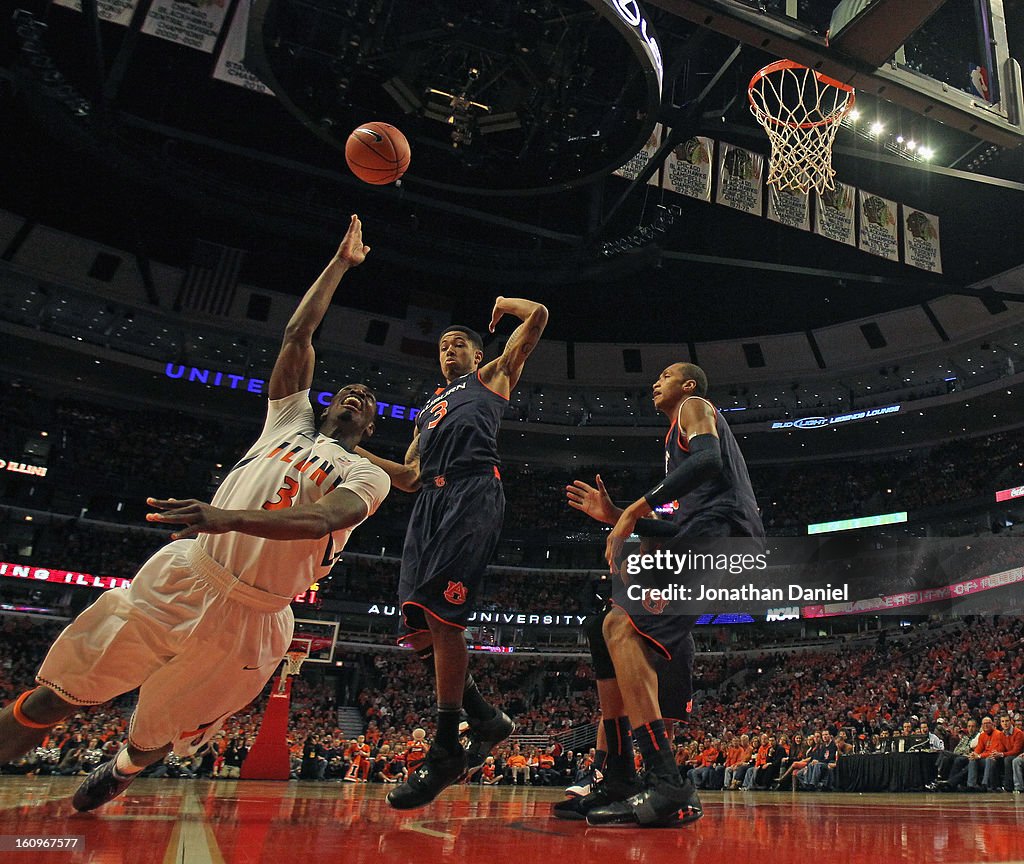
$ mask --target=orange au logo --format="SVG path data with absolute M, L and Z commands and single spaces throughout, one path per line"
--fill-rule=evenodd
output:
M 669 601 L 665 599 L 654 600 L 647 595 L 644 595 L 642 602 L 644 609 L 650 613 L 656 615 L 661 615 L 669 604 Z
M 448 602 L 456 605 L 460 605 L 464 604 L 467 598 L 467 590 L 462 582 L 455 582 L 449 581 L 447 589 L 444 592 L 444 596 Z

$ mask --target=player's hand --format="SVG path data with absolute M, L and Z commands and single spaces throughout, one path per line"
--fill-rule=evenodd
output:
M 611 573 L 615 574 L 619 572 L 622 548 L 634 530 L 638 517 L 630 507 L 623 511 L 611 531 L 606 542 L 605 559 L 609 566 Z
M 185 525 L 186 527 L 171 534 L 171 540 L 184 539 L 194 537 L 201 533 L 219 534 L 234 530 L 228 511 L 213 506 L 195 499 L 163 499 L 147 498 L 147 505 L 164 512 L 146 514 L 146 521 Z
M 596 520 L 609 525 L 616 525 L 623 511 L 614 505 L 604 485 L 599 473 L 595 478 L 597 486 L 593 487 L 583 481 L 577 480 L 565 488 L 569 506 L 582 512 Z
M 349 226 L 340 244 L 335 257 L 351 267 L 356 267 L 362 264 L 370 250 L 369 246 L 364 245 L 362 237 L 362 228 L 360 218 L 354 213 L 351 217 Z
M 497 324 L 506 313 L 508 310 L 503 305 L 506 298 L 502 296 L 496 298 L 492 313 L 492 317 L 487 329 L 490 333 L 494 333 Z

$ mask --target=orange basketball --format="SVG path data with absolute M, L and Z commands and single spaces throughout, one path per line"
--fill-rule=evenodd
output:
M 359 179 L 372 185 L 383 185 L 393 183 L 403 176 L 410 164 L 410 146 L 404 134 L 394 126 L 381 122 L 368 122 L 353 130 L 346 142 L 345 155 L 348 166 Z

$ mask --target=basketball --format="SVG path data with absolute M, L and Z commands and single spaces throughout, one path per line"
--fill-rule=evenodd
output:
M 386 185 L 394 182 L 403 176 L 410 164 L 410 146 L 404 134 L 394 126 L 381 122 L 370 122 L 361 125 L 351 132 L 346 142 L 345 155 L 348 166 L 360 180 L 373 185 Z

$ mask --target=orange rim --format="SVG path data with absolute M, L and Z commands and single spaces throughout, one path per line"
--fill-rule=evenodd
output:
M 752 77 L 748 86 L 748 99 L 756 115 L 762 115 L 768 120 L 778 125 L 800 128 L 810 128 L 833 124 L 840 121 L 855 105 L 856 97 L 853 87 L 796 62 L 785 59 L 780 59 L 758 70 Z M 787 70 L 810 70 L 819 83 L 832 87 L 849 94 L 847 102 L 834 114 L 819 121 L 796 124 L 784 121 L 761 109 L 754 100 L 753 93 L 758 83 L 764 78 L 774 73 Z

